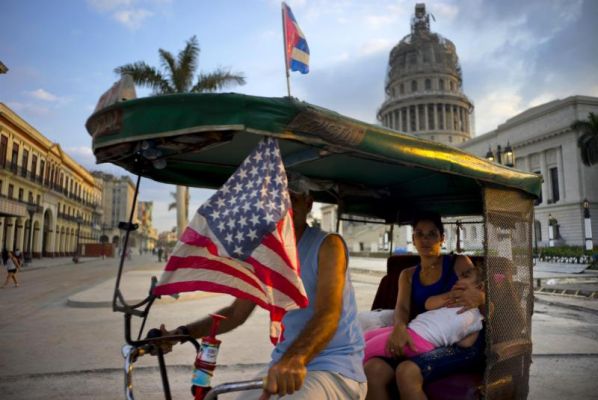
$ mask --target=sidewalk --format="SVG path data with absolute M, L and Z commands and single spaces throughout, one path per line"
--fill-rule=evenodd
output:
M 75 264 L 73 261 L 73 256 L 67 257 L 45 257 L 38 259 L 32 259 L 31 263 L 27 263 L 22 266 L 20 272 L 24 272 L 36 270 L 43 268 L 47 268 L 51 267 L 62 266 L 70 264 Z M 87 263 L 99 261 L 103 261 L 102 257 L 80 257 L 78 263 Z

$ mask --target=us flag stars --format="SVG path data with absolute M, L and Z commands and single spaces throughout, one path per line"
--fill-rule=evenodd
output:
M 252 154 L 242 163 L 240 167 L 212 197 L 197 210 L 205 218 L 209 227 L 231 257 L 242 259 L 246 259 L 260 243 L 265 234 L 272 232 L 291 206 L 287 188 L 287 179 L 279 148 L 275 139 L 267 138 L 260 142 Z

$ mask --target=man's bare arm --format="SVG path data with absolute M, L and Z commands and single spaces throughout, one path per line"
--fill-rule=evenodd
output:
M 255 303 L 244 299 L 236 299 L 230 305 L 217 311 L 216 314 L 222 315 L 227 318 L 221 321 L 218 331 L 219 334 L 228 332 L 243 324 L 251 314 L 255 307 Z M 209 333 L 212 322 L 212 318 L 208 316 L 185 326 L 187 327 L 192 337 L 199 338 L 208 335 Z
M 269 369 L 267 383 L 267 392 L 281 395 L 290 394 L 300 389 L 306 374 L 306 366 L 319 352 L 323 350 L 335 334 L 341 315 L 347 261 L 344 242 L 338 235 L 330 235 L 325 240 L 319 250 L 318 263 L 318 277 L 314 307 L 314 314 L 305 327 L 278 362 Z

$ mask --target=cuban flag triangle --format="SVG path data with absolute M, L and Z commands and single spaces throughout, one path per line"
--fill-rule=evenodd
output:
M 222 187 L 205 203 L 195 213 L 176 245 L 159 282 L 154 291 L 154 295 L 169 295 L 197 290 L 222 293 L 249 300 L 269 311 L 271 320 L 270 336 L 273 343 L 277 343 L 282 334 L 282 319 L 286 311 L 308 306 L 308 299 L 301 279 L 286 175 L 277 141 L 271 138 L 264 138 Z
M 286 62 L 287 67 L 292 71 L 298 71 L 304 74 L 309 73 L 309 48 L 305 38 L 289 6 L 283 2 L 282 4 L 285 48 Z

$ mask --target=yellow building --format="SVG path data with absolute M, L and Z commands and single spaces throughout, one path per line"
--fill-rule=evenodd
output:
M 10 250 L 21 249 L 27 257 L 40 257 L 69 256 L 75 254 L 78 242 L 82 244 L 99 241 L 101 230 L 99 223 L 102 215 L 101 204 L 102 188 L 90 173 L 65 153 L 57 143 L 53 143 L 25 121 L 4 104 L 0 102 L 0 245 Z
M 156 229 L 152 227 L 153 202 L 149 201 L 139 201 L 137 209 L 139 221 L 139 230 L 138 228 L 139 236 L 141 241 L 139 251 L 142 252 L 150 252 L 155 248 L 158 237 Z

